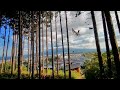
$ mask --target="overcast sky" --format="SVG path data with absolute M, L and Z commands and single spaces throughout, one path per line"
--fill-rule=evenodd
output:
M 86 11 L 82 13 L 82 14 L 77 17 L 74 16 L 76 16 L 76 12 L 74 11 L 67 11 L 68 21 L 69 36 L 69 40 L 70 48 L 74 48 L 89 49 L 96 49 L 95 39 L 94 36 L 93 29 L 89 29 L 89 27 L 93 27 L 90 13 L 88 12 L 90 11 Z M 95 11 L 95 20 L 96 18 L 98 32 L 100 44 L 101 49 L 104 49 L 105 47 L 104 37 L 103 28 L 102 22 L 101 13 L 100 11 Z M 64 47 L 67 47 L 67 41 L 66 26 L 65 15 L 64 11 L 61 12 L 62 18 L 62 24 L 64 40 Z M 111 11 L 111 15 L 112 17 L 113 23 L 115 30 L 115 34 L 117 38 L 117 42 L 120 47 L 120 34 L 118 30 L 118 28 L 116 22 L 115 16 L 113 11 Z M 61 36 L 60 21 L 59 16 L 58 15 L 57 20 L 58 40 L 58 45 L 60 49 L 62 44 L 61 38 Z M 52 21 L 53 37 L 53 44 L 54 48 L 56 48 L 55 45 L 56 40 L 55 33 L 56 35 L 55 28 L 55 19 L 54 17 Z M 50 28 L 48 28 L 48 42 L 49 50 L 51 47 L 51 37 Z M 4 40 L 0 39 L 0 56 L 2 56 L 3 41 Z M 81 35 L 77 36 L 72 32 L 72 28 L 76 31 L 80 30 L 79 34 Z M 28 50 L 27 44 L 27 40 L 25 40 L 25 46 L 24 53 L 26 54 Z M 9 51 L 8 55 L 9 54 L 10 55 L 11 48 L 12 42 L 10 42 Z M 45 38 L 46 33 L 44 31 L 44 41 L 45 43 L 46 41 L 46 36 Z M 46 46 L 44 42 L 44 48 L 46 49 Z M 118 14 L 120 15 L 120 13 L 118 10 Z M 12 39 L 12 36 L 9 38 Z M 44 29 L 45 31 L 45 26 Z M 2 33 L 4 33 L 3 31 Z

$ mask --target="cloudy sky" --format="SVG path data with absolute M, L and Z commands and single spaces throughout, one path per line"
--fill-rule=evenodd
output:
M 76 16 L 76 12 L 74 11 L 67 11 L 68 21 L 69 36 L 69 40 L 70 48 L 74 48 L 87 49 L 96 49 L 95 39 L 94 36 L 93 29 L 89 29 L 89 27 L 93 27 L 90 13 L 89 11 L 88 11 L 83 12 L 82 10 L 82 14 L 77 17 L 74 16 Z M 104 49 L 105 47 L 104 37 L 103 28 L 101 13 L 100 11 L 95 11 L 95 20 L 96 18 L 98 32 L 100 44 L 101 49 Z M 67 41 L 66 26 L 65 15 L 64 11 L 61 12 L 62 18 L 62 25 L 64 40 L 64 47 L 67 47 Z M 113 11 L 111 11 L 111 15 L 112 17 L 113 23 L 115 30 L 115 34 L 117 38 L 117 42 L 120 47 L 120 32 L 119 34 L 118 28 L 116 22 L 115 16 Z M 60 20 L 58 15 L 57 19 L 58 41 L 58 48 L 59 48 L 63 47 L 61 46 L 62 44 L 61 37 Z M 56 48 L 55 44 L 56 40 L 55 23 L 55 18 L 53 18 L 52 22 L 53 34 L 52 32 L 53 36 L 53 44 L 54 48 Z M 50 28 L 48 28 L 48 48 L 51 49 L 51 37 Z M 0 56 L 2 56 L 2 55 L 3 49 L 2 51 L 3 45 L 3 39 L 0 39 Z M 27 40 L 25 40 L 24 54 L 27 54 L 28 48 Z M 72 32 L 72 28 L 76 31 L 80 30 L 80 34 L 81 35 L 77 36 Z M 9 45 L 9 48 L 8 55 L 11 55 L 12 40 L 11 40 Z M 45 46 L 46 38 L 46 32 L 44 32 L 44 51 L 46 48 L 46 44 Z M 0 32 L 4 34 L 4 30 L 2 27 L 2 32 Z M 13 39 L 12 38 L 12 31 L 11 34 L 10 39 Z M 120 13 L 118 10 L 118 14 L 120 15 Z M 8 28 L 7 30 L 7 36 L 8 34 Z M 45 26 L 44 29 L 45 31 Z

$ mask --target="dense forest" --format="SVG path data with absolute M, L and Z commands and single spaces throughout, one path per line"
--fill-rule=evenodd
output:
M 115 78 L 120 79 L 120 59 L 119 55 L 120 49 L 116 39 L 115 30 L 113 23 L 112 17 L 110 11 L 100 11 L 101 15 L 100 13 L 102 23 L 101 23 L 103 30 L 103 38 L 105 42 L 105 48 L 106 52 L 102 53 L 101 48 L 97 23 L 97 18 L 95 14 L 95 11 L 87 11 L 89 12 L 83 11 L 75 11 L 76 14 L 75 14 L 74 18 L 78 17 L 82 15 L 86 13 L 86 16 L 91 16 L 86 20 L 85 29 L 87 27 L 89 32 L 93 31 L 93 36 L 96 49 L 96 53 L 91 53 L 85 54 L 82 56 L 89 57 L 89 60 L 85 60 L 84 64 L 80 67 L 77 67 L 71 68 L 76 64 L 71 62 L 70 55 L 70 38 L 71 34 L 68 33 L 71 32 L 77 39 L 73 40 L 73 44 L 75 40 L 76 42 L 78 38 L 80 35 L 81 37 L 81 30 L 68 29 L 70 28 L 68 21 L 73 19 L 71 18 L 68 19 L 68 11 L 6 11 L 2 10 L 4 11 L 0 11 L 0 33 L 2 40 L 2 59 L 0 65 L 0 78 L 9 79 L 64 79 L 117 79 Z M 58 46 L 59 46 L 58 42 L 61 41 L 62 58 L 63 70 L 59 69 L 59 63 Z M 115 16 L 116 26 L 117 26 L 119 33 L 120 31 L 120 27 L 119 16 L 117 11 L 113 11 Z M 24 53 L 25 42 L 27 40 L 28 59 L 25 62 Z M 7 61 L 9 46 L 9 42 L 12 42 L 11 55 L 11 57 L 9 61 Z M 65 55 L 65 46 L 67 49 L 67 62 L 66 64 Z M 48 47 L 49 47 L 51 51 L 51 55 L 49 59 L 48 51 Z M 10 34 L 12 31 L 12 40 L 10 40 Z M 48 68 L 48 66 L 50 63 L 52 67 Z M 64 23 L 63 23 L 62 19 L 64 16 Z M 58 28 L 57 23 L 59 26 L 59 30 L 58 32 Z M 56 48 L 56 53 L 53 52 Z M 46 52 L 46 56 L 45 57 L 44 52 Z M 57 65 L 55 65 L 55 62 L 57 62 Z M 68 67 L 68 70 L 66 70 L 66 67 Z M 3 30 L 4 34 L 2 33 L 1 33 Z M 111 46 L 111 51 L 110 48 L 110 44 Z M 43 67 L 46 65 L 46 68 Z M 52 22 L 54 19 L 54 23 Z M 8 28 L 7 26 L 9 26 L 9 30 Z M 86 21 L 88 20 L 91 22 Z M 60 39 L 57 38 L 60 37 Z M 59 31 L 59 36 L 58 34 Z M 7 40 L 5 39 L 8 38 Z M 66 44 L 65 42 L 66 39 Z M 54 46 L 55 43 L 55 47 Z

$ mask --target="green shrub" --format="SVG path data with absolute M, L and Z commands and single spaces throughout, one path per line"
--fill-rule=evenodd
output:
M 85 73 L 85 78 L 88 79 L 99 79 L 100 77 L 100 69 L 99 65 L 98 58 L 95 54 L 94 57 L 90 60 L 85 60 L 83 67 L 86 67 L 83 69 L 84 75 Z M 111 77 L 110 77 L 108 68 L 107 63 L 107 57 L 106 53 L 104 53 L 102 54 L 103 64 L 105 74 L 104 72 L 104 78 L 109 79 L 107 78 L 116 78 L 116 74 L 115 65 L 113 59 L 113 55 L 111 55 L 111 59 L 112 63 L 111 64 L 112 68 L 111 66 L 112 73 Z

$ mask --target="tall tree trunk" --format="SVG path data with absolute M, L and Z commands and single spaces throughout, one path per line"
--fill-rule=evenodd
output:
M 32 40 L 30 43 L 31 47 L 30 45 L 30 77 L 32 73 L 32 46 L 31 48 L 32 44 L 31 45 Z
M 32 11 L 32 23 L 31 36 L 31 42 L 32 54 L 32 79 L 34 79 L 34 19 L 33 21 L 34 17 L 34 11 Z
M 119 59 L 120 61 L 118 50 L 118 45 L 116 39 L 114 30 L 113 25 L 111 18 L 110 13 L 109 11 L 104 11 L 107 24 L 108 28 L 109 36 L 111 44 L 114 57 L 114 61 L 116 66 L 117 76 L 118 79 L 120 79 L 120 69 L 119 71 L 120 67 L 120 63 Z
M 4 69 L 6 73 L 6 63 L 8 51 L 9 44 L 10 34 L 10 26 L 9 28 L 8 38 L 7 45 L 6 53 L 5 62 L 5 66 Z
M 29 38 L 31 42 L 30 43 L 30 69 L 29 76 L 31 77 L 32 65 L 32 41 L 31 40 L 32 36 L 31 38 L 32 31 L 31 33 L 32 29 L 32 16 L 30 15 L 30 29 L 29 33 L 30 32 L 29 36 L 30 34 Z M 30 13 L 31 15 L 32 13 L 32 11 L 30 11 Z
M 61 12 L 59 12 L 60 20 L 61 33 L 62 43 L 63 56 L 64 68 L 64 78 L 66 78 L 66 71 L 65 67 L 66 67 L 65 59 L 64 55 L 65 57 L 64 52 L 64 48 L 63 37 L 63 33 L 61 20 Z
M 30 59 L 30 53 L 29 55 L 30 51 L 29 48 L 30 50 L 29 44 L 30 46 L 30 31 L 28 31 L 28 65 L 27 70 L 29 74 L 29 70 L 30 66 L 29 67 Z
M 120 23 L 117 11 L 115 11 L 115 15 L 118 27 L 119 31 L 120 34 Z
M 25 36 L 23 32 L 23 40 L 22 45 L 23 43 L 22 48 L 22 67 L 25 65 L 23 64 L 24 62 L 24 48 L 25 40 Z
M 40 29 L 41 22 L 40 24 L 41 20 L 41 11 L 39 11 L 39 79 L 41 79 L 41 27 Z
M 94 29 L 94 32 L 96 44 L 98 56 L 99 63 L 100 69 L 100 77 L 102 80 L 104 72 L 103 63 L 102 59 L 100 46 L 98 36 L 97 28 L 95 18 L 94 11 L 91 11 L 91 15 Z
M 47 76 L 48 68 L 48 37 L 47 24 L 47 14 L 46 17 L 46 74 Z
M 68 29 L 67 16 L 67 12 L 65 11 L 66 24 L 67 37 L 67 41 L 68 51 L 68 56 L 69 68 L 69 79 L 71 79 L 71 66 L 70 57 L 69 44 L 69 36 Z
M 103 10 L 101 13 L 102 13 L 103 27 L 104 31 L 105 43 L 106 47 L 107 59 L 108 69 L 109 73 L 108 74 L 111 79 L 112 73 L 111 68 L 111 64 L 110 51 L 109 46 L 107 32 L 108 34 L 106 24 L 105 18 Z
M 17 39 L 17 42 L 16 49 L 17 47 L 16 52 L 16 69 L 15 70 L 19 69 L 17 68 L 18 64 L 17 66 L 18 62 L 18 51 L 19 39 L 18 34 L 19 34 L 17 30 L 17 37 L 16 35 Z
M 22 18 L 21 11 L 19 11 L 19 44 L 18 57 L 18 79 L 20 79 L 21 73 L 21 68 L 22 54 Z
M 13 30 L 13 43 L 12 48 L 13 52 L 12 53 L 12 59 L 11 72 L 11 76 L 13 74 L 14 70 L 14 61 L 15 57 L 14 59 L 15 53 L 15 32 Z
M 4 64 L 4 54 L 6 46 L 6 31 L 7 27 L 5 25 L 4 29 L 5 27 L 5 34 L 3 40 L 4 38 L 4 44 L 3 49 L 2 60 L 1 73 L 3 72 Z
M 16 71 L 18 68 L 17 69 L 18 58 L 18 47 L 19 43 L 18 34 L 18 30 L 17 33 L 17 43 L 16 48 L 17 46 L 16 53 Z
M 10 65 L 12 65 L 12 58 L 13 48 L 13 42 L 12 40 L 12 45 L 11 56 L 10 61 Z M 12 70 L 12 66 L 10 68 L 10 73 Z
M 36 64 L 37 76 L 38 74 L 38 22 L 37 20 L 36 31 Z
M 55 12 L 55 25 L 56 37 L 56 50 L 57 62 L 57 76 L 59 74 L 58 71 L 59 73 L 59 69 L 58 60 L 58 50 L 57 37 L 57 28 L 56 17 L 57 17 Z
M 16 63 L 17 57 L 16 59 L 17 54 L 16 50 L 17 52 L 17 45 L 16 47 L 17 43 L 17 39 L 16 35 L 17 37 L 17 32 L 15 32 L 15 50 L 14 54 L 15 52 L 14 57 L 14 72 L 16 69 Z
M 43 27 L 43 23 L 42 24 L 42 72 L 44 75 L 44 36 Z M 43 22 L 43 17 L 42 16 L 42 20 Z
M 50 16 L 50 23 L 51 35 L 51 45 L 52 57 L 52 76 L 54 80 L 54 63 L 53 50 L 53 43 L 52 39 L 53 41 L 52 34 L 52 26 L 51 17 L 51 13 Z

